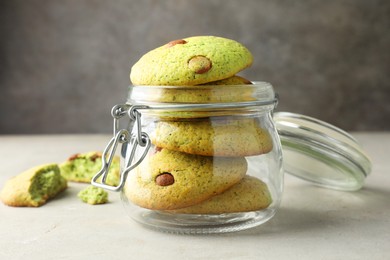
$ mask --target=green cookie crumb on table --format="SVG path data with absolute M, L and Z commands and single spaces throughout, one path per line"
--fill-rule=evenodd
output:
M 108 194 L 104 189 L 90 185 L 89 186 L 85 188 L 78 193 L 78 197 L 84 202 L 93 205 L 100 204 L 104 204 L 108 202 Z

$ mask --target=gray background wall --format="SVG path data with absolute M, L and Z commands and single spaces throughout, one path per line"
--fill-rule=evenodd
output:
M 171 40 L 194 35 L 216 35 L 234 39 L 246 45 L 252 52 L 255 58 L 253 66 L 240 74 L 252 80 L 264 80 L 272 83 L 280 96 L 279 110 L 302 113 L 322 119 L 345 129 L 357 131 L 390 130 L 390 78 L 389 74 L 390 56 L 390 0 L 311 0 L 303 1 L 273 0 L 242 0 L 238 1 L 218 0 L 185 1 L 175 0 L 112 1 L 96 0 L 1 0 L 0 5 L 0 134 L 43 133 L 111 133 L 111 122 L 110 109 L 115 104 L 124 102 L 129 82 L 129 70 L 142 54 Z

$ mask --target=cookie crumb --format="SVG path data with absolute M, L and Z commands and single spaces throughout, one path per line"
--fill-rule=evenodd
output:
M 108 194 L 104 189 L 90 185 L 89 186 L 82 190 L 78 193 L 78 197 L 84 202 L 92 205 L 103 204 L 108 202 Z

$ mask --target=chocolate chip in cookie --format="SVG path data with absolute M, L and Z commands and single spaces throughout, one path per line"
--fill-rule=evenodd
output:
M 196 57 L 193 57 L 188 61 L 188 65 L 189 69 L 193 71 L 197 74 L 202 74 L 208 72 L 212 67 L 212 63 L 207 57 L 201 56 L 194 56 Z
M 156 184 L 160 186 L 168 186 L 173 184 L 175 180 L 172 174 L 167 172 L 164 172 L 156 177 Z

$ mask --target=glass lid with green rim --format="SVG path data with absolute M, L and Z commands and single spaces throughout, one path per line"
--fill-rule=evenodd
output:
M 286 172 L 320 186 L 334 189 L 350 191 L 361 189 L 365 179 L 371 170 L 371 164 L 370 160 L 358 143 L 356 139 L 346 132 L 332 125 L 314 118 L 298 114 L 286 112 L 276 112 L 273 117 L 282 143 L 284 161 L 283 165 Z

